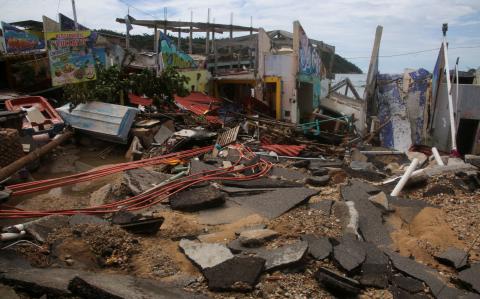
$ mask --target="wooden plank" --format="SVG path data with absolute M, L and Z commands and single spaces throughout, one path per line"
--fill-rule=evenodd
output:
M 371 115 L 374 113 L 374 109 L 373 105 L 375 89 L 376 81 L 376 77 L 378 73 L 378 60 L 381 38 L 383 30 L 383 26 L 377 26 L 376 30 L 374 43 L 368 71 L 367 75 L 366 86 L 364 94 L 364 119 L 360 121 L 362 121 L 364 125 L 363 127 L 366 128 L 367 115 Z

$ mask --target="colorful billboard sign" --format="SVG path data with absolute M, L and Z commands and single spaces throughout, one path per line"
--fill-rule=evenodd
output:
M 90 31 L 62 31 L 60 32 L 50 32 L 46 33 L 47 42 L 52 80 L 52 86 L 58 86 L 71 83 L 77 83 L 96 79 L 95 64 L 95 60 L 93 54 L 93 41 Z
M 37 36 L 27 32 L 5 22 L 1 22 L 2 27 L 6 46 L 7 53 L 18 53 L 44 49 L 45 45 L 44 41 Z
M 61 31 L 74 31 L 75 29 L 75 21 L 72 19 L 60 13 L 59 14 L 59 20 Z M 78 30 L 84 31 L 85 30 L 90 30 L 90 29 L 78 23 L 77 24 Z
M 172 42 L 163 32 L 159 32 L 160 36 L 159 43 L 160 41 L 160 48 L 163 64 L 165 68 L 169 66 L 178 68 L 182 69 L 189 68 L 198 68 L 193 58 L 176 47 Z

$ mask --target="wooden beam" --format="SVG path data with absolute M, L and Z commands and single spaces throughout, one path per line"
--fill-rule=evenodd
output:
M 367 75 L 366 86 L 364 94 L 364 119 L 362 120 L 365 127 L 366 127 L 367 115 L 373 115 L 374 111 L 374 97 L 376 81 L 376 77 L 378 72 L 378 60 L 381 38 L 383 30 L 383 26 L 377 26 L 375 36 L 369 67 Z

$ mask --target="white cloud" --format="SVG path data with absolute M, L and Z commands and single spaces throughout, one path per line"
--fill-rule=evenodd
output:
M 137 7 L 142 11 L 131 8 L 129 13 L 138 19 L 152 19 L 151 14 L 163 20 L 163 8 L 168 6 L 168 18 L 172 20 L 190 20 L 190 11 L 194 11 L 194 21 L 207 21 L 207 9 L 211 7 L 211 19 L 215 18 L 217 23 L 230 23 L 230 13 L 234 10 L 234 24 L 249 26 L 252 15 L 254 27 L 263 27 L 267 30 L 280 29 L 291 31 L 293 20 L 299 20 L 309 36 L 336 46 L 337 52 L 345 57 L 366 56 L 370 55 L 376 24 L 384 26 L 381 48 L 381 54 L 394 54 L 438 47 L 441 41 L 441 24 L 447 21 L 450 25 L 449 38 L 451 46 L 460 45 L 480 45 L 480 34 L 478 27 L 480 16 L 480 0 L 401 0 L 397 1 L 385 0 L 329 0 L 325 1 L 311 0 L 298 1 L 286 0 L 266 0 L 262 1 L 240 0 L 168 0 L 164 1 L 144 0 L 76 0 L 79 22 L 91 28 L 107 28 L 119 31 L 124 31 L 124 25 L 115 22 L 115 17 L 123 17 L 127 12 L 125 1 Z M 10 21 L 30 19 L 40 20 L 42 14 L 56 19 L 57 10 L 72 16 L 70 0 L 8 0 L 1 3 L 0 20 Z M 424 67 L 431 70 L 437 53 L 426 53 L 392 59 L 380 59 L 380 68 L 384 71 L 402 71 L 404 67 Z M 480 64 L 476 57 L 480 57 L 480 49 L 461 49 L 453 51 L 455 55 L 461 55 L 462 67 L 476 66 Z M 368 59 L 352 60 L 365 70 L 368 64 Z M 152 32 L 146 28 L 135 27 L 133 33 Z

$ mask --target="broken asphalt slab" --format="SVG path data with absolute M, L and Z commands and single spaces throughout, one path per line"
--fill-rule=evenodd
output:
M 309 203 L 308 206 L 311 209 L 313 209 L 321 211 L 324 215 L 329 216 L 330 216 L 331 212 L 332 212 L 332 208 L 334 201 L 332 200 L 321 200 L 321 201 L 313 203 Z
M 253 180 L 240 181 L 236 180 L 224 180 L 220 182 L 225 186 L 243 188 L 287 188 L 302 187 L 304 184 L 289 181 L 285 180 L 274 179 L 270 178 L 263 177 Z
M 256 256 L 262 258 L 266 260 L 265 267 L 265 271 L 272 271 L 296 264 L 302 261 L 303 258 L 306 254 L 308 247 L 308 243 L 303 241 L 290 244 L 271 250 L 264 249 L 256 251 Z
M 203 270 L 203 273 L 208 282 L 208 289 L 216 291 L 237 291 L 244 292 L 251 291 L 255 285 L 264 267 L 265 261 L 263 258 L 255 257 L 245 257 L 235 256 L 235 257 L 225 261 L 215 266 Z
M 454 267 L 455 269 L 459 269 L 464 267 L 467 265 L 468 255 L 466 252 L 458 248 L 453 247 L 449 247 L 448 249 L 443 252 L 435 256 L 436 259 L 442 263 Z
M 270 176 L 272 176 L 282 178 L 286 180 L 292 181 L 296 181 L 303 180 L 307 175 L 304 173 L 298 170 L 273 166 L 271 173 L 270 171 Z
M 330 179 L 330 176 L 328 175 L 324 175 L 322 176 L 315 176 L 307 178 L 306 177 L 305 183 L 310 185 L 312 186 L 319 187 L 326 186 L 328 183 Z
M 123 179 L 126 185 L 130 190 L 133 195 L 137 195 L 142 193 L 147 190 L 152 188 L 153 186 L 162 182 L 172 177 L 172 175 L 155 171 L 153 171 L 141 168 L 136 169 L 127 170 L 124 175 Z
M 301 237 L 302 241 L 306 241 L 308 244 L 308 253 L 313 257 L 318 260 L 322 260 L 329 257 L 333 249 L 332 245 L 329 240 L 328 237 L 318 237 L 312 234 L 307 234 L 309 235 L 304 235 Z
M 387 256 L 381 250 L 377 248 L 374 244 L 365 242 L 361 245 L 365 248 L 366 253 L 366 257 L 364 262 L 361 267 L 361 274 L 360 283 L 365 286 L 372 287 L 381 288 L 385 289 L 388 285 L 388 278 L 390 273 L 388 263 L 389 261 Z
M 450 287 L 444 282 L 439 278 L 439 273 L 435 270 L 426 266 L 406 257 L 401 256 L 397 253 L 390 251 L 386 250 L 385 252 L 389 257 L 393 265 L 397 270 L 401 272 L 424 282 L 429 286 L 432 294 L 437 298 L 459 298 L 466 295 L 466 293 L 462 291 L 455 288 Z
M 230 199 L 245 207 L 267 218 L 272 219 L 278 217 L 291 209 L 297 205 L 307 200 L 312 196 L 318 193 L 318 191 L 307 188 L 280 188 L 273 191 L 249 196 L 235 197 Z
M 96 216 L 84 214 L 76 214 L 72 216 L 71 216 L 69 220 L 69 225 L 72 226 L 85 224 L 104 225 L 108 225 L 109 223 L 108 221 L 102 218 Z
M 69 221 L 70 217 L 66 216 L 56 215 L 50 215 L 24 224 L 25 231 L 31 235 L 37 240 L 41 242 L 45 242 L 49 234 L 54 232 L 57 229 L 69 226 Z
M 347 238 L 343 238 L 338 245 L 334 246 L 333 251 L 333 256 L 334 260 L 338 263 L 341 268 L 348 272 L 351 272 L 359 267 L 365 260 L 366 256 L 366 252 L 365 247 L 362 242 L 354 239 L 354 237 L 349 237 Z
M 330 292 L 334 295 L 340 298 L 345 298 L 356 297 L 361 291 L 361 286 L 358 281 L 344 276 L 328 269 L 322 267 L 316 272 L 315 277 L 319 284 L 324 287 Z
M 201 268 L 199 269 L 203 269 L 215 266 L 233 257 L 233 255 L 229 249 L 224 245 L 216 243 L 204 243 L 193 241 L 186 239 L 182 239 L 179 243 L 179 247 L 183 250 L 184 254 L 195 264 Z
M 258 247 L 264 244 L 267 240 L 271 240 L 279 235 L 278 232 L 268 229 L 254 229 L 250 230 L 246 230 L 240 233 L 239 237 L 238 238 L 241 244 L 246 247 Z
M 399 288 L 400 288 L 412 294 L 416 293 L 421 292 L 424 290 L 424 286 L 422 282 L 416 279 L 399 274 L 397 275 L 396 275 L 391 278 L 392 284 Z
M 434 184 L 436 185 L 431 186 L 428 190 L 423 193 L 423 196 L 426 197 L 441 195 L 455 195 L 455 190 L 447 186 L 438 184 Z
M 467 269 L 460 272 L 458 276 L 459 281 L 460 281 L 477 292 L 480 293 L 480 263 L 476 263 L 476 264 L 471 265 L 471 267 Z
M 346 201 L 350 201 L 354 202 L 357 211 L 359 215 L 359 229 L 365 240 L 379 246 L 387 246 L 393 243 L 386 226 L 383 224 L 382 211 L 371 202 L 370 202 L 369 197 L 382 191 L 370 184 L 368 184 L 358 180 L 350 180 L 349 185 L 341 187 L 341 192 L 342 198 Z
M 215 207 L 220 206 L 225 203 L 225 194 L 216 188 L 210 185 L 206 186 L 207 187 L 191 188 L 177 193 L 170 197 L 170 205 L 173 210 L 178 210 L 192 212 L 196 211 Z
M 185 299 L 189 298 L 204 299 L 209 297 L 187 292 L 180 289 L 164 285 L 160 282 L 154 280 L 144 279 L 126 275 L 114 274 L 104 274 L 82 273 L 71 280 L 67 288 L 76 296 L 83 298 L 106 298 L 145 299 L 149 298 L 168 299 L 172 298 Z

